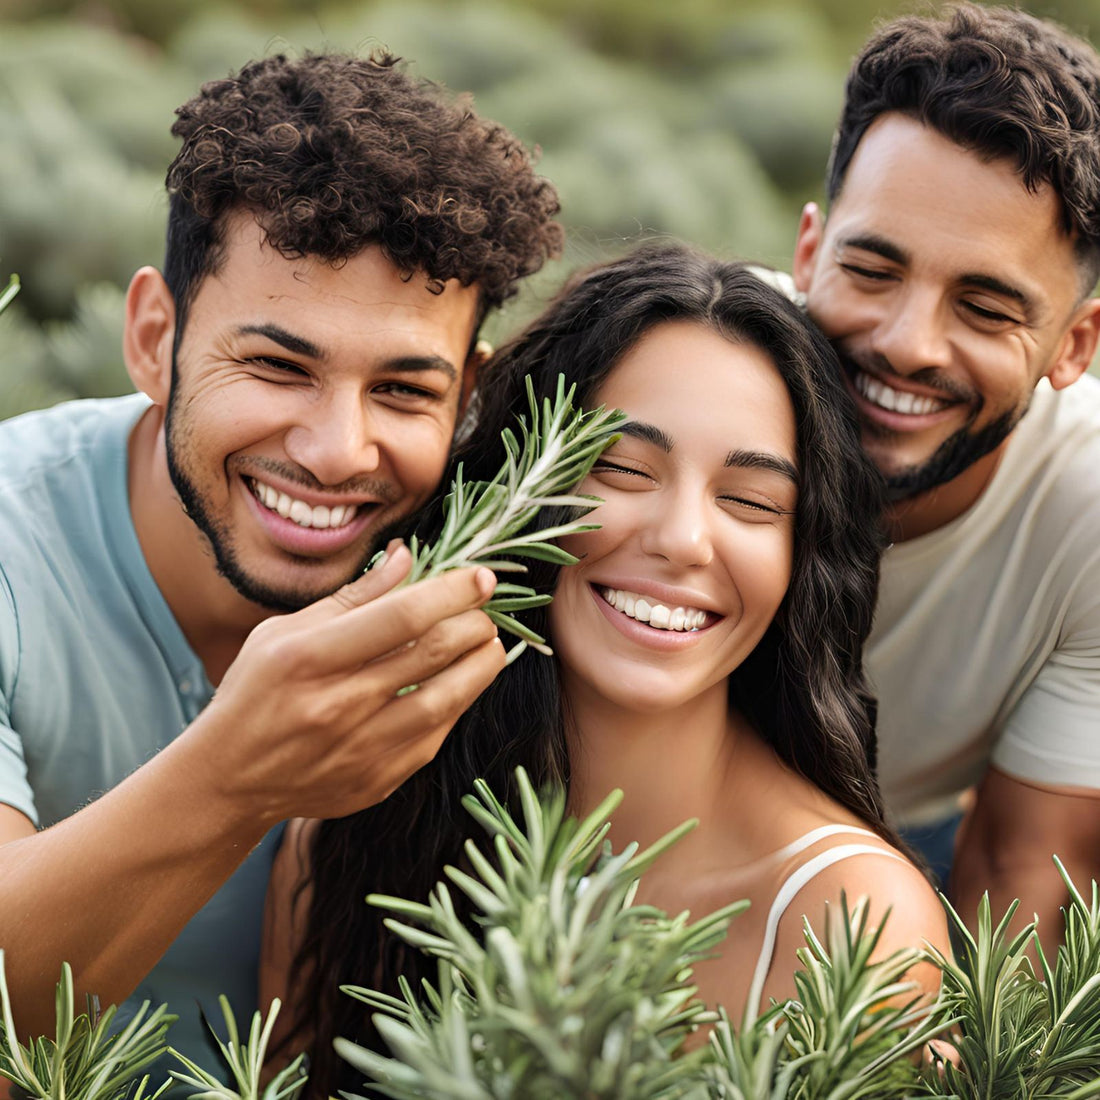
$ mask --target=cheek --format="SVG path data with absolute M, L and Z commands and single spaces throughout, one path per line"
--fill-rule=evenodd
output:
M 388 432 L 389 443 L 386 447 L 395 476 L 406 492 L 426 496 L 434 492 L 443 477 L 451 447 L 453 427 L 431 422 L 418 427 L 406 422 L 399 430 Z
M 753 617 L 772 618 L 786 594 L 792 575 L 794 550 L 793 529 L 768 528 L 751 533 L 753 537 L 739 540 L 739 545 L 727 550 L 730 572 L 737 580 L 743 604 Z

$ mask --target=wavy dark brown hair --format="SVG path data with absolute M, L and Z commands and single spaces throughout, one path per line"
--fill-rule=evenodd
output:
M 499 433 L 527 409 L 524 380 L 531 375 L 536 396 L 552 396 L 559 372 L 576 385 L 584 403 L 595 404 L 601 383 L 647 330 L 666 321 L 690 321 L 767 353 L 786 384 L 795 412 L 800 477 L 792 579 L 780 611 L 756 649 L 729 677 L 729 703 L 748 718 L 781 758 L 895 845 L 899 841 L 886 822 L 875 773 L 874 705 L 862 671 L 862 646 L 871 626 L 882 544 L 880 479 L 864 455 L 836 358 L 828 342 L 791 302 L 741 264 L 718 261 L 680 245 L 652 245 L 575 277 L 540 318 L 495 356 L 481 384 L 479 425 L 455 456 L 468 479 L 492 477 L 503 459 Z M 381 913 L 362 904 L 370 890 L 424 900 L 447 863 L 461 864 L 463 838 L 477 832 L 458 802 L 480 776 L 505 800 L 514 799 L 513 769 L 521 763 L 537 783 L 568 782 L 569 771 L 557 661 L 530 652 L 501 674 L 453 729 L 437 757 L 382 803 L 359 814 L 322 824 L 313 852 L 314 894 L 307 934 L 298 962 L 308 985 L 298 1019 L 315 1037 L 311 1074 L 313 1095 L 326 1096 L 358 1082 L 331 1052 L 332 1037 L 343 1034 L 373 1045 L 378 1041 L 361 1005 L 336 991 L 341 982 L 394 990 L 399 973 L 416 982 L 435 968 L 382 927 Z M 556 567 L 536 563 L 530 582 L 548 592 L 555 586 Z M 438 503 L 420 529 L 429 535 L 438 524 Z M 546 633 L 548 616 L 540 608 L 531 625 Z
M 329 52 L 292 59 L 280 55 L 249 63 L 237 75 L 205 84 L 198 95 L 179 108 L 172 133 L 184 143 L 166 175 L 170 200 L 164 275 L 177 307 L 177 344 L 192 297 L 203 277 L 215 272 L 222 258 L 226 214 L 243 209 L 252 210 L 265 232 L 267 242 L 289 258 L 312 256 L 337 264 L 376 243 L 403 272 L 424 274 L 434 288 L 451 279 L 480 287 L 483 313 L 513 295 L 517 282 L 562 250 L 563 230 L 554 218 L 560 207 L 553 185 L 535 174 L 527 149 L 506 129 L 475 114 L 468 100 L 403 72 L 394 56 L 377 51 L 366 58 Z
M 962 4 L 941 20 L 907 15 L 887 23 L 868 42 L 852 65 L 827 177 L 827 192 L 832 202 L 840 193 L 848 166 L 867 128 L 880 116 L 893 110 L 909 115 L 963 147 L 991 159 L 1006 158 L 1014 163 L 1025 186 L 1033 191 L 1046 182 L 1060 198 L 1064 231 L 1075 241 L 1085 295 L 1100 277 L 1100 59 L 1093 47 L 1056 24 L 1013 9 Z

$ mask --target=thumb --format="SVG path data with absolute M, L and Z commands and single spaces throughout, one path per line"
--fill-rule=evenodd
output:
M 412 563 L 411 553 L 402 541 L 395 539 L 388 544 L 381 559 L 372 568 L 304 611 L 309 612 L 315 609 L 327 618 L 364 605 L 371 602 L 398 585 L 408 573 Z

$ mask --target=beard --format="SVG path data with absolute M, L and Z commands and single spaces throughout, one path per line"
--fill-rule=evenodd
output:
M 952 481 L 975 463 L 1001 445 L 1014 429 L 1028 408 L 1028 402 L 1021 406 L 1008 410 L 979 430 L 973 431 L 967 426 L 960 429 L 947 438 L 925 462 L 909 466 L 884 476 L 888 498 L 892 503 L 905 500 Z
M 173 370 L 173 382 L 166 407 L 165 426 L 167 464 L 172 484 L 186 513 L 204 536 L 212 552 L 218 572 L 246 599 L 272 612 L 296 612 L 357 578 L 365 570 L 377 547 L 384 546 L 393 532 L 408 523 L 408 517 L 396 517 L 390 525 L 374 534 L 363 550 L 361 558 L 342 580 L 316 589 L 280 586 L 250 574 L 239 560 L 230 526 L 213 515 L 189 470 L 189 460 L 194 452 L 188 428 L 178 416 L 177 386 Z M 307 563 L 314 559 L 294 557 L 295 562 Z
M 948 400 L 970 403 L 972 411 L 966 423 L 942 442 L 926 460 L 883 474 L 889 500 L 895 504 L 950 482 L 1003 443 L 1015 428 L 1029 407 L 1030 396 L 1020 404 L 1002 413 L 979 430 L 972 427 L 984 407 L 984 400 L 977 391 L 941 377 L 937 370 L 931 368 L 911 373 L 911 380 L 941 391 Z M 859 359 L 834 344 L 844 370 L 853 386 L 856 372 L 862 371 L 887 380 L 896 373 L 887 362 L 876 359 L 874 370 L 868 370 Z M 903 434 L 860 419 L 860 430 L 884 441 Z

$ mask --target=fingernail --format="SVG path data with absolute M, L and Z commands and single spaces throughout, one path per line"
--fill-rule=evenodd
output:
M 483 597 L 488 597 L 495 589 L 497 583 L 497 579 L 495 575 L 490 569 L 483 567 L 479 567 L 475 576 L 475 580 L 478 590 Z

